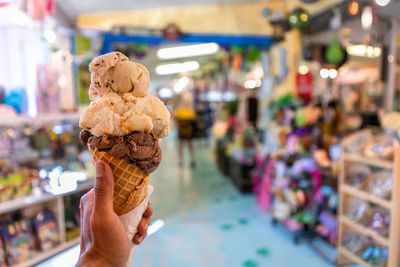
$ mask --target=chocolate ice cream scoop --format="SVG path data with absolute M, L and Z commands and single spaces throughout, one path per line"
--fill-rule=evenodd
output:
M 145 172 L 147 173 L 151 173 L 157 168 L 161 161 L 162 154 L 158 139 L 152 133 L 140 132 L 133 132 L 127 135 L 121 137 L 105 136 L 94 136 L 88 131 L 82 130 L 80 134 L 80 139 L 84 145 L 88 145 L 93 148 L 97 148 L 98 150 L 107 152 L 116 158 L 123 159 L 135 165 Z

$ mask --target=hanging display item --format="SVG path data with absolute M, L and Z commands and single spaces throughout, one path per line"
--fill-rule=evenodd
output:
M 290 13 L 289 18 L 289 23 L 292 28 L 297 29 L 305 29 L 308 25 L 310 16 L 306 10 L 302 8 L 296 8 Z
M 298 72 L 296 75 L 296 86 L 297 96 L 300 98 L 307 100 L 311 100 L 313 96 L 313 89 L 314 89 L 312 73 L 309 71 L 305 72 L 302 72 L 304 73 Z
M 334 36 L 331 43 L 328 47 L 325 53 L 325 58 L 326 62 L 331 64 L 338 65 L 344 60 L 345 56 L 345 52 L 341 46 L 337 36 Z

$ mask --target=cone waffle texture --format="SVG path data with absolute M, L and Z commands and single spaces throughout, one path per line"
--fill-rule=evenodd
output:
M 144 172 L 136 166 L 127 162 L 124 160 L 115 158 L 106 152 L 100 151 L 97 148 L 93 149 L 89 147 L 89 150 L 92 156 L 93 164 L 99 160 L 102 160 L 108 163 L 113 171 L 114 179 L 113 210 L 120 216 L 136 208 L 146 198 L 149 179 L 150 175 Z

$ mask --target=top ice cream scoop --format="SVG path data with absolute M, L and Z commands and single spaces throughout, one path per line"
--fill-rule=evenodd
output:
M 143 65 L 130 61 L 126 56 L 119 52 L 112 52 L 96 57 L 89 65 L 89 69 L 91 72 L 91 85 L 89 91 L 89 95 L 92 100 L 98 97 L 106 94 L 110 92 L 123 93 L 132 93 L 133 96 L 138 97 L 142 97 L 146 96 L 149 85 L 150 75 L 148 71 Z
M 89 94 L 92 101 L 89 106 L 83 110 L 80 120 L 80 127 L 97 137 L 106 135 L 111 136 L 124 136 L 132 132 L 141 132 L 152 133 L 157 138 L 163 138 L 169 134 L 170 114 L 165 105 L 158 97 L 147 94 L 150 80 L 150 76 L 148 70 L 142 65 L 131 61 L 123 54 L 119 52 L 112 52 L 97 57 L 88 65 L 91 72 L 91 85 L 89 90 Z

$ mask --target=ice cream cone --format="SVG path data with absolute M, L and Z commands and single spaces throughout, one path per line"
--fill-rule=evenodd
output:
M 134 165 L 129 163 L 123 159 L 115 158 L 108 153 L 89 147 L 89 150 L 92 156 L 93 164 L 99 160 L 103 160 L 109 164 L 113 172 L 114 176 L 113 208 L 117 215 L 121 216 L 137 207 L 146 197 L 150 175 L 142 171 L 141 169 Z

